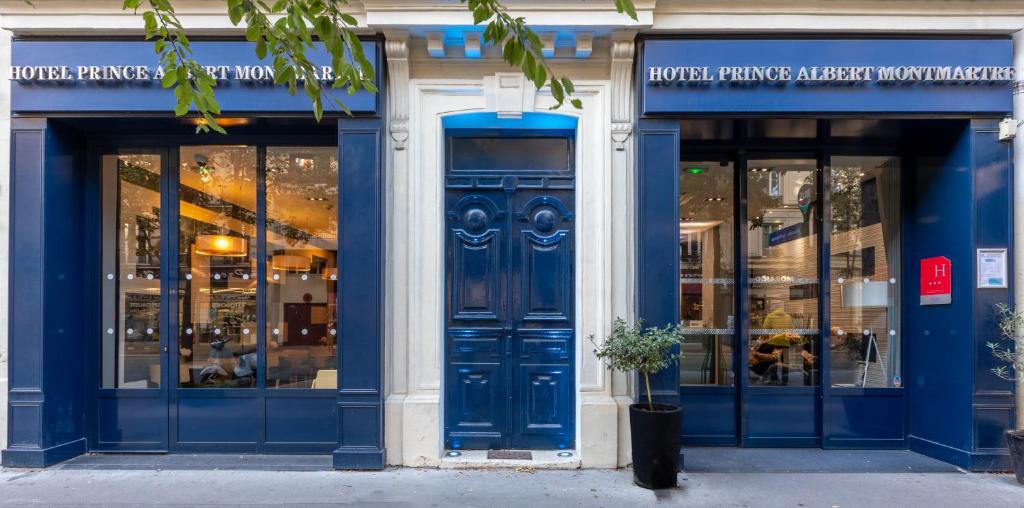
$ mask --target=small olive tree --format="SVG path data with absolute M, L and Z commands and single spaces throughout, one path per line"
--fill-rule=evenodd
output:
M 1001 340 L 1010 344 L 1004 345 L 998 342 L 988 342 L 987 345 L 995 358 L 1007 364 L 992 369 L 993 373 L 1003 379 L 1014 381 L 1017 399 L 1016 404 L 1016 424 L 1017 430 L 1024 430 L 1024 312 L 1018 312 L 1006 304 L 1000 303 L 995 306 Z
M 631 326 L 621 318 L 616 318 L 612 327 L 612 333 L 600 344 L 596 343 L 592 334 L 589 338 L 596 348 L 594 351 L 597 357 L 605 361 L 612 369 L 624 372 L 636 371 L 643 375 L 645 384 L 649 409 L 653 410 L 653 403 L 650 386 L 649 375 L 667 367 L 680 358 L 681 354 L 672 352 L 672 347 L 683 342 L 682 328 L 679 324 L 662 327 L 644 328 L 642 319 Z

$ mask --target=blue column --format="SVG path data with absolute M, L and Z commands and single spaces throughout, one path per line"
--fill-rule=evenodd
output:
M 68 303 L 80 302 L 83 292 L 83 259 L 81 197 L 82 177 L 81 152 L 73 137 L 45 119 L 14 119 L 12 124 L 9 310 L 10 370 L 8 425 L 9 447 L 2 454 L 2 465 L 16 467 L 43 467 L 86 452 L 83 363 L 84 347 L 94 335 L 85 329 L 82 306 Z
M 678 201 L 679 171 L 679 120 L 639 120 L 637 140 L 638 145 L 637 224 L 637 316 L 644 320 L 645 326 L 661 326 L 677 323 L 679 318 L 679 209 Z M 676 363 L 651 377 L 651 392 L 657 403 L 679 404 L 679 367 Z M 637 394 L 641 402 L 647 398 L 642 376 L 638 380 Z
M 1013 427 L 1014 406 L 1013 383 L 1002 379 L 992 373 L 991 369 L 998 365 L 986 344 L 998 340 L 999 332 L 994 315 L 995 303 L 1007 303 L 1013 306 L 1012 291 L 1014 269 L 1012 235 L 1013 214 L 1011 165 L 1012 157 L 1012 144 L 998 141 L 998 123 L 994 120 L 977 120 L 970 123 L 972 149 L 974 216 L 974 248 L 1008 248 L 1007 260 L 1008 288 L 992 288 L 974 289 L 973 349 L 975 358 L 972 401 L 973 428 L 970 468 L 974 470 L 1007 470 L 1011 467 L 1003 431 Z
M 383 387 L 384 231 L 383 207 L 384 193 L 384 174 L 381 162 L 382 152 L 383 120 L 376 118 L 341 118 L 339 122 L 340 233 L 339 258 L 340 289 L 339 293 L 340 333 L 338 352 L 339 377 L 338 414 L 339 446 L 334 453 L 334 467 L 340 469 L 383 469 L 385 465 L 383 438 Z

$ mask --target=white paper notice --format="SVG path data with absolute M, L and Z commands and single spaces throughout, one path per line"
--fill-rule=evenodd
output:
M 978 275 L 977 288 L 1007 288 L 1007 249 L 977 249 L 977 270 Z

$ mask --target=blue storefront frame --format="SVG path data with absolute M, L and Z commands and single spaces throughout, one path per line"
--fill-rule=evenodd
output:
M 904 109 L 894 109 L 884 90 L 805 89 L 775 85 L 758 91 L 757 86 L 651 87 L 647 80 L 651 65 L 770 65 L 781 62 L 760 46 L 786 47 L 782 59 L 786 65 L 812 65 L 827 58 L 837 46 L 846 59 L 862 45 L 866 55 L 886 53 L 886 61 L 909 64 L 936 41 L 963 59 L 990 51 L 982 58 L 990 65 L 1010 65 L 1010 48 L 1008 39 L 935 39 L 904 40 L 753 37 L 642 37 L 636 74 L 638 126 L 635 142 L 637 166 L 637 316 L 652 326 L 678 322 L 679 286 L 671 281 L 678 279 L 679 161 L 696 160 L 680 137 L 681 118 L 735 119 L 764 117 L 809 118 L 883 118 L 920 119 L 939 116 L 957 124 L 955 135 L 931 143 L 949 143 L 940 168 L 905 168 L 902 194 L 901 235 L 903 388 L 831 387 L 829 355 L 822 353 L 821 386 L 806 388 L 818 398 L 815 417 L 819 439 L 793 441 L 783 437 L 752 440 L 745 411 L 756 396 L 777 406 L 786 402 L 775 393 L 793 388 L 750 388 L 743 370 L 749 321 L 745 308 L 747 252 L 742 234 L 736 233 L 737 318 L 732 369 L 737 373 L 735 386 L 680 385 L 678 364 L 652 378 L 652 392 L 660 401 L 684 406 L 683 441 L 690 446 L 819 446 L 827 448 L 912 449 L 970 469 L 1005 469 L 1008 465 L 1002 431 L 1012 426 L 1012 386 L 990 374 L 994 363 L 984 344 L 997 334 L 990 314 L 993 303 L 1011 301 L 1011 289 L 975 289 L 974 249 L 979 248 L 1011 248 L 1011 149 L 997 140 L 997 121 L 1011 110 L 1009 87 L 918 89 Z M 923 308 L 917 304 L 918 259 L 943 254 L 955 260 L 953 305 Z M 899 147 L 882 145 L 866 149 L 801 142 L 778 142 L 737 146 L 708 144 L 700 150 L 719 152 L 740 150 L 757 155 L 772 151 L 790 155 L 809 148 L 822 163 L 832 155 L 902 153 Z M 819 333 L 829 330 L 827 284 L 819 285 Z M 828 280 L 829 235 L 822 235 L 819 244 L 819 280 Z M 737 178 L 734 188 L 735 217 L 742 217 L 745 178 Z M 829 189 L 829 171 L 823 171 L 818 188 Z M 944 333 L 939 346 L 925 340 Z M 954 242 L 949 240 L 949 231 L 964 232 Z M 821 230 L 830 230 L 826 213 Z M 949 362 L 950 354 L 962 361 Z
M 166 102 L 154 101 L 152 85 L 127 85 L 113 95 L 82 83 L 14 92 L 12 97 L 11 262 L 10 382 L 8 412 L 9 447 L 2 453 L 2 464 L 13 467 L 44 467 L 88 451 L 313 453 L 332 454 L 336 469 L 380 469 L 384 467 L 383 418 L 384 198 L 384 77 L 378 72 L 378 95 L 362 92 L 353 97 L 353 116 L 332 115 L 326 135 L 286 134 L 296 126 L 313 122 L 307 101 L 292 99 L 284 88 L 234 86 L 224 115 L 283 123 L 286 127 L 264 133 L 243 129 L 228 136 L 183 134 L 182 122 L 165 112 L 174 104 L 170 91 L 164 90 Z M 104 151 L 134 149 L 161 153 L 165 167 L 175 160 L 178 145 L 227 143 L 266 145 L 326 145 L 338 147 L 340 203 L 338 213 L 339 311 L 338 390 L 276 393 L 269 390 L 195 390 L 183 399 L 173 383 L 177 375 L 167 352 L 161 357 L 162 389 L 120 390 L 98 388 L 98 300 L 99 289 L 97 221 L 97 162 Z M 218 416 L 202 407 L 206 403 L 244 403 L 260 402 L 254 410 L 277 430 L 254 424 L 258 446 L 227 440 L 193 446 L 180 439 L 182 429 L 175 427 L 181 401 L 201 418 Z M 14 50 L 15 63 L 36 54 L 34 65 L 59 64 L 69 55 L 60 49 L 100 44 L 117 63 L 155 64 L 150 48 L 142 62 L 136 41 L 17 41 Z M 99 415 L 138 408 L 136 423 L 165 422 L 164 436 L 106 442 L 99 434 Z M 139 125 L 150 125 L 171 134 L 108 134 L 102 122 L 125 122 L 124 111 L 139 111 Z M 167 275 L 161 290 L 161 330 L 173 329 L 174 275 Z M 242 58 L 244 43 L 233 41 L 204 41 L 204 56 Z M 161 273 L 174 274 L 175 233 L 162 243 Z M 161 222 L 165 227 L 178 212 L 173 191 L 162 193 Z M 376 68 L 382 68 L 381 40 L 368 38 L 363 45 Z M 79 92 L 106 94 L 105 98 L 69 106 Z M 170 170 L 161 176 L 163 189 L 174 189 Z M 51 94 L 50 108 L 40 94 Z M 325 439 L 303 439 L 312 433 Z

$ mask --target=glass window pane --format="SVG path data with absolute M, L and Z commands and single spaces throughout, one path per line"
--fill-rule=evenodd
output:
M 748 202 L 746 230 L 748 245 L 749 293 L 748 309 L 750 322 L 747 376 L 752 386 L 763 385 L 814 386 L 819 383 L 818 258 L 819 215 L 817 193 L 818 168 L 814 159 L 749 160 L 747 172 L 747 198 Z
M 160 246 L 160 192 L 161 156 L 154 154 L 103 155 L 102 162 L 102 366 L 101 387 L 106 388 L 156 388 L 160 386 Z
M 749 137 L 754 138 L 799 138 L 804 139 L 817 137 L 817 119 L 785 118 L 779 119 L 753 119 L 749 120 Z
M 338 163 L 336 147 L 268 147 L 266 156 L 267 236 L 267 386 L 274 388 L 336 389 L 337 383 L 338 203 Z
M 734 120 L 730 119 L 689 119 L 680 121 L 680 138 L 684 140 L 728 140 L 733 138 L 734 124 Z
M 256 232 L 257 150 L 250 146 L 189 146 L 180 148 L 179 189 L 179 382 L 182 387 L 215 387 L 219 388 L 254 387 L 258 362 L 256 323 Z
M 870 119 L 835 119 L 830 121 L 830 134 L 832 137 L 853 138 L 860 138 L 864 137 L 877 139 L 880 138 L 895 138 L 899 136 L 901 132 L 902 121 L 894 120 Z
M 680 384 L 695 384 L 734 385 L 732 361 L 734 337 L 734 287 L 733 164 L 715 162 L 682 162 L 680 166 L 680 319 L 687 335 L 682 348 L 683 357 L 680 361 Z
M 451 168 L 456 171 L 475 170 L 516 171 L 545 170 L 566 170 L 570 167 L 572 155 L 569 137 L 460 137 L 454 136 L 449 139 L 450 146 Z
M 830 305 L 830 358 L 831 382 L 833 386 L 882 387 L 894 386 L 894 380 L 899 374 L 899 330 L 898 315 L 899 275 L 897 271 L 899 258 L 898 177 L 900 166 L 899 158 L 886 156 L 844 156 L 831 158 Z

